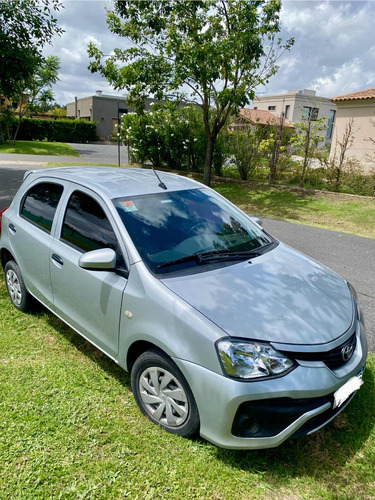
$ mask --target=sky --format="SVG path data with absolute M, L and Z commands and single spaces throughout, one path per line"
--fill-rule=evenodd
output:
M 257 89 L 257 95 L 268 95 L 281 94 L 294 89 L 314 89 L 321 97 L 330 97 L 375 87 L 375 1 L 359 1 L 283 0 L 281 15 L 281 37 L 285 40 L 291 37 L 295 37 L 295 43 L 290 52 L 286 52 L 279 60 L 279 72 L 271 78 L 267 86 Z M 64 7 L 56 15 L 60 26 L 65 30 L 61 37 L 54 37 L 53 46 L 47 46 L 44 51 L 44 55 L 57 55 L 61 62 L 59 81 L 54 87 L 55 101 L 62 105 L 74 101 L 75 95 L 79 98 L 95 94 L 100 89 L 104 94 L 117 95 L 126 93 L 114 91 L 104 78 L 97 74 L 92 74 L 88 69 L 89 59 L 87 53 L 87 44 L 92 40 L 106 54 L 110 54 L 113 49 L 124 47 L 125 40 L 110 33 L 106 23 L 106 15 L 105 6 L 110 7 L 112 1 L 92 0 L 63 0 Z

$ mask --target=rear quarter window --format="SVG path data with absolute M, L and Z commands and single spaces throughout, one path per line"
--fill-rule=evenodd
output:
M 50 233 L 55 213 L 64 188 L 61 184 L 43 182 L 31 187 L 26 194 L 21 205 L 20 214 L 22 217 L 43 230 Z

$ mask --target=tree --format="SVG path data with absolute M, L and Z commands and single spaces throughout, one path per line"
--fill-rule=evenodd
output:
M 254 96 L 254 89 L 259 85 L 267 82 L 269 77 L 277 72 L 276 62 L 282 51 L 291 47 L 293 38 L 284 43 L 275 37 L 280 30 L 279 15 L 281 5 L 280 0 L 199 0 L 193 1 L 177 0 L 145 1 L 115 1 L 114 10 L 108 11 L 107 21 L 112 32 L 130 40 L 132 46 L 125 49 L 115 49 L 113 55 L 103 60 L 105 56 L 93 43 L 89 44 L 88 52 L 91 59 L 89 67 L 92 72 L 99 71 L 117 89 L 126 89 L 129 93 L 129 102 L 138 103 L 146 96 L 153 95 L 160 99 L 173 99 L 197 102 L 200 106 L 207 140 L 204 173 L 204 181 L 208 186 L 210 179 L 214 147 L 217 136 L 232 112 L 248 103 Z
M 67 108 L 65 104 L 65 106 L 61 106 L 61 105 L 55 102 L 53 103 L 48 105 L 44 107 L 43 112 L 46 112 L 46 114 L 56 117 L 62 118 L 66 117 L 67 112 Z
M 14 146 L 22 119 L 28 112 L 37 110 L 48 104 L 53 102 L 54 98 L 52 91 L 52 85 L 56 83 L 58 79 L 58 71 L 60 68 L 60 62 L 58 57 L 54 56 L 47 57 L 49 58 L 42 59 L 38 67 L 32 77 L 26 80 L 21 80 L 17 82 L 17 86 L 13 95 L 14 101 L 18 106 L 16 112 L 18 118 L 18 122 L 12 140 Z
M 278 126 L 276 128 L 272 138 L 273 139 L 271 156 L 270 159 L 268 181 L 270 185 L 275 182 L 277 166 L 281 152 L 286 149 L 283 145 L 284 134 L 285 124 L 285 118 L 284 113 L 281 113 Z
M 317 151 L 318 144 L 322 141 L 322 137 L 319 133 L 325 128 L 325 123 L 326 117 L 318 118 L 315 109 L 311 107 L 306 117 L 299 122 L 295 124 L 295 135 L 292 139 L 293 146 L 303 151 L 303 157 L 301 174 L 299 186 L 300 188 L 304 187 L 305 176 L 312 159 Z
M 19 93 L 19 81 L 25 82 L 30 80 L 43 60 L 42 49 L 46 44 L 50 43 L 55 34 L 60 34 L 64 31 L 57 26 L 57 21 L 53 15 L 53 11 L 57 11 L 62 6 L 59 0 L 7 0 L 0 3 L 0 94 L 11 100 Z
M 329 170 L 333 173 L 334 181 L 334 185 L 335 191 L 338 191 L 340 187 L 342 173 L 348 159 L 347 156 L 348 150 L 352 147 L 357 130 L 354 129 L 354 118 L 350 117 L 346 122 L 344 130 L 340 139 L 337 136 L 333 151 L 330 156 L 327 166 Z
M 270 127 L 265 127 L 257 124 L 247 127 L 246 130 L 232 132 L 230 141 L 234 159 L 237 169 L 242 180 L 247 180 L 249 175 L 253 173 L 259 164 L 262 154 L 260 145 L 270 131 Z

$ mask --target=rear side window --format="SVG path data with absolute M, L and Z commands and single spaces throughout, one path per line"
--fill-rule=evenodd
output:
M 81 192 L 75 191 L 71 197 L 68 204 L 61 233 L 61 240 L 74 247 L 85 252 L 103 248 L 111 248 L 117 252 L 118 242 L 111 225 L 102 208 L 93 198 Z
M 63 186 L 55 183 L 41 183 L 32 187 L 27 193 L 24 199 L 20 213 L 20 215 L 42 229 L 50 233 L 54 216 L 57 208 L 57 206 L 63 192 Z

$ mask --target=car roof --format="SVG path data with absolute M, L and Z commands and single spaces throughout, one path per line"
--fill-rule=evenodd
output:
M 108 197 L 113 198 L 138 195 L 201 188 L 205 186 L 191 179 L 178 175 L 166 172 L 158 171 L 159 179 L 166 185 L 167 191 L 159 186 L 160 182 L 154 172 L 150 169 L 135 168 L 97 167 L 72 166 L 68 167 L 50 168 L 26 172 L 25 177 L 32 174 L 38 177 L 60 179 L 78 183 L 97 192 L 105 193 Z

